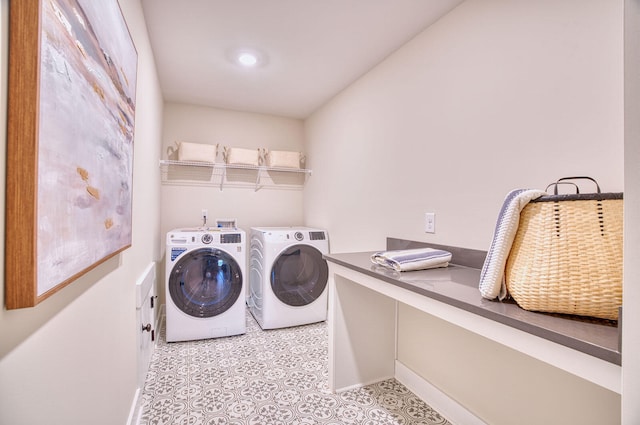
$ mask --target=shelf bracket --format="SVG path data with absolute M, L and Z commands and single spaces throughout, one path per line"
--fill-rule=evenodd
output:
M 219 187 L 220 192 L 224 190 L 225 186 L 253 188 L 256 192 L 264 188 L 302 188 L 306 182 L 307 177 L 311 175 L 311 169 L 290 169 L 274 167 L 241 165 L 218 163 L 205 163 L 194 161 L 160 160 L 161 174 L 161 180 L 162 184 L 206 185 Z M 256 177 L 246 175 L 236 182 L 234 176 L 230 182 L 228 169 L 256 171 Z M 295 182 L 294 179 L 275 181 L 271 172 L 293 175 L 304 174 L 302 182 Z M 203 179 L 206 170 L 211 170 L 211 174 Z
M 257 192 L 260 188 L 260 186 L 259 186 L 261 178 L 262 170 L 263 169 L 259 168 L 257 170 L 256 182 L 254 192 Z

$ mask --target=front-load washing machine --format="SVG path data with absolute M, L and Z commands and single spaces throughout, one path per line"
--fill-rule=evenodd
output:
M 247 303 L 252 314 L 262 329 L 270 329 L 294 326 L 324 321 L 327 317 L 328 267 L 323 255 L 329 253 L 329 244 L 327 232 L 323 230 L 304 227 L 253 227 L 250 232 L 249 279 L 250 294 Z
M 167 235 L 166 270 L 166 338 L 167 342 L 203 339 L 242 334 L 246 332 L 245 298 L 246 242 L 245 231 L 238 229 L 189 228 L 172 230 Z

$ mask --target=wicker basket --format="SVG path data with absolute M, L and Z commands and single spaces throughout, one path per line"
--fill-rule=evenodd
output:
M 555 183 L 555 194 L 541 197 L 529 203 L 521 212 L 519 227 L 505 269 L 506 284 L 510 295 L 521 307 L 527 310 L 588 316 L 616 320 L 618 316 L 618 309 L 622 304 L 622 290 L 623 206 L 622 193 L 600 193 L 600 189 L 594 194 L 556 195 L 559 181 L 577 178 L 564 178 Z

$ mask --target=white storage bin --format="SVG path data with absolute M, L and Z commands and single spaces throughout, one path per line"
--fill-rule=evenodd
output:
M 290 168 L 301 169 L 301 163 L 304 157 L 302 153 L 293 151 L 278 151 L 274 150 L 270 151 L 266 154 L 266 162 L 268 167 L 281 168 Z
M 259 166 L 261 162 L 260 151 L 259 149 L 251 149 L 237 148 L 225 147 L 225 159 L 226 163 L 232 165 L 236 165 Z
M 194 143 L 188 142 L 180 142 L 178 152 L 178 161 L 184 161 L 207 162 L 213 163 L 216 161 L 218 146 L 217 144 L 213 145 L 209 144 Z

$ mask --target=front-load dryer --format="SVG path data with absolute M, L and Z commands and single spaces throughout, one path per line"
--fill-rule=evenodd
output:
M 167 342 L 204 339 L 242 334 L 246 332 L 245 298 L 246 242 L 245 232 L 239 229 L 190 228 L 172 230 L 167 235 L 166 270 L 166 338 Z
M 250 232 L 249 279 L 250 294 L 247 303 L 252 314 L 262 329 L 270 329 L 294 326 L 324 321 L 327 317 L 328 267 L 323 255 L 329 253 L 329 244 L 327 232 L 323 230 L 304 227 L 253 227 Z

